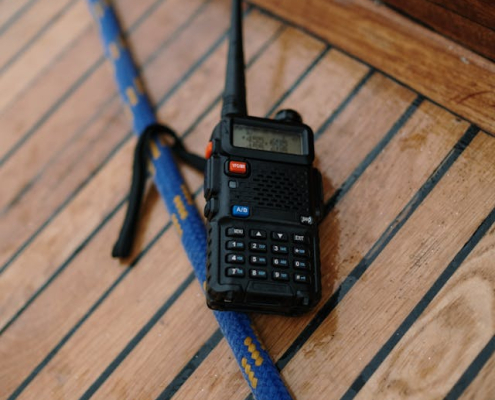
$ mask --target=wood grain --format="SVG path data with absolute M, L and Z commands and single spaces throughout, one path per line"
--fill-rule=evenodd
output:
M 39 78 L 30 84 L 30 89 L 19 94 L 0 115 L 0 125 L 3 133 L 0 137 L 0 157 L 3 158 L 14 146 L 21 139 L 39 125 L 43 124 L 50 114 L 59 110 L 55 106 L 65 96 L 71 96 L 73 90 L 84 83 L 99 58 L 103 64 L 103 56 L 97 27 L 92 23 L 59 57 L 55 58 L 47 69 L 40 72 Z M 114 4 L 123 11 L 119 13 L 123 28 L 127 29 L 134 24 L 143 13 L 142 7 L 149 7 L 154 1 L 146 0 L 135 2 L 127 0 L 118 0 Z M 131 35 L 131 41 L 137 40 L 141 41 L 140 32 L 146 30 L 146 35 L 150 35 L 144 24 Z M 156 45 L 156 41 L 160 39 L 163 31 L 167 32 L 168 26 L 156 31 L 161 33 L 154 38 L 146 41 L 147 45 Z M 142 63 L 146 57 L 139 58 L 143 53 L 139 52 L 135 58 Z M 182 19 L 178 15 L 176 20 L 179 24 Z M 170 23 L 171 28 L 177 27 L 176 23 Z M 186 2 L 193 7 L 195 1 Z M 154 13 L 160 14 L 161 6 Z M 144 21 L 153 20 L 153 15 Z M 182 10 L 186 17 L 190 14 Z M 104 69 L 106 67 L 102 65 L 98 68 Z M 150 55 L 151 51 L 144 53 Z M 56 108 L 51 112 L 51 108 Z
M 495 205 L 495 193 L 489 189 L 493 184 L 495 166 L 491 160 L 495 145 L 495 140 L 486 134 L 477 137 L 456 162 L 448 175 L 437 186 L 431 194 L 351 290 L 286 367 L 283 375 L 300 399 L 339 399 L 381 346 L 387 340 L 426 291 Z M 453 335 L 452 347 L 458 344 L 454 341 L 459 336 Z
M 492 356 L 482 369 L 479 374 L 469 386 L 464 393 L 460 398 L 462 400 L 490 400 L 494 398 L 495 392 L 495 381 L 493 378 L 495 371 L 495 356 Z
M 495 59 L 495 51 L 492 46 L 495 41 L 495 30 L 479 24 L 465 16 L 457 13 L 427 0 L 409 0 L 405 1 L 393 0 L 386 0 L 385 2 L 390 5 L 423 22 L 433 29 L 462 44 L 480 54 L 493 60 Z M 485 8 L 488 13 L 492 7 L 487 4 Z
M 35 44 L 28 49 L 9 69 L 0 76 L 0 107 L 0 111 L 4 109 L 9 103 L 23 91 L 27 89 L 38 73 L 48 66 L 52 59 L 62 52 L 64 49 L 92 23 L 91 17 L 88 12 L 86 4 L 82 2 L 77 2 L 62 18 L 54 23 L 52 28 L 44 35 L 37 40 Z
M 440 5 L 461 15 L 462 15 L 491 29 L 495 29 L 495 8 L 490 0 L 428 0 L 434 3 Z
M 490 232 L 486 234 L 463 264 L 461 269 L 457 270 L 416 322 L 409 330 L 357 396 L 357 399 L 382 398 L 443 398 L 495 333 L 495 271 L 492 266 L 495 255 L 495 225 Z
M 109 103 L 112 96 L 118 101 L 109 69 L 101 66 L 84 86 L 85 90 L 79 91 L 67 102 L 60 109 L 23 147 L 23 151 L 15 156 L 4 165 L 0 172 L 6 186 L 0 197 L 0 202 L 7 205 L 8 212 L 4 209 L 1 217 L 6 222 L 0 225 L 0 260 L 4 263 L 41 225 L 105 159 L 115 147 L 105 147 L 105 137 L 116 143 L 122 140 L 130 131 L 127 124 L 107 132 L 96 140 L 94 145 L 99 147 L 98 151 L 90 155 L 95 159 L 95 164 L 84 164 L 84 148 L 76 147 L 76 151 L 72 152 L 73 159 L 67 157 L 74 148 L 75 142 L 83 142 L 91 136 L 91 119 L 97 116 L 96 121 L 104 119 L 108 114 L 104 106 Z M 160 84 L 153 85 L 152 95 L 162 97 L 184 73 L 221 34 L 222 25 L 207 34 L 201 29 L 209 29 L 205 24 L 215 11 L 204 10 L 204 16 L 201 24 L 195 25 L 174 41 L 164 51 L 158 52 L 152 63 L 143 72 L 148 77 L 148 70 L 163 71 L 171 57 L 177 61 L 160 80 Z M 147 53 L 141 52 L 143 61 L 151 56 L 198 7 L 202 1 L 190 1 L 187 7 L 178 7 L 182 14 L 176 21 L 160 31 L 163 35 L 147 41 L 153 43 L 153 47 L 148 46 Z M 195 40 L 195 46 L 189 46 L 190 53 L 185 56 L 183 48 L 192 40 L 192 36 L 198 31 L 204 34 L 204 42 Z M 69 173 L 67 184 L 57 187 L 57 197 L 54 192 L 52 177 L 65 176 Z M 129 39 L 143 41 L 151 33 L 143 26 Z M 166 6 L 157 10 L 152 17 L 161 19 L 169 10 Z M 64 141 L 57 137 L 62 129 L 67 129 L 71 133 Z M 32 207 L 32 200 L 39 197 L 43 200 L 36 209 Z M 95 37 L 92 47 L 96 49 L 99 44 Z M 19 170 L 18 163 L 25 163 L 26 168 Z M 76 107 L 80 102 L 89 103 L 84 107 Z M 25 220 L 31 221 L 32 225 L 26 227 Z M 71 129 L 72 125 L 79 126 L 79 129 Z M 95 110 L 94 103 L 102 107 Z M 163 3 L 173 6 L 173 1 Z M 89 120 L 90 125 L 89 130 L 85 125 Z M 94 92 L 89 89 L 90 83 Z
M 11 27 L 16 22 L 11 20 L 18 14 L 22 15 L 24 6 L 30 1 L 28 0 L 7 0 L 9 1 L 4 1 L 0 3 L 0 28 L 7 30 L 7 27 Z
M 295 0 L 257 0 L 253 2 L 315 33 L 388 74 L 456 113 L 482 127 L 491 133 L 495 133 L 495 124 L 493 118 L 493 109 L 495 102 L 495 67 L 491 62 L 414 23 L 387 8 L 367 0 L 328 1 L 324 0 L 313 0 L 302 2 Z
M 0 53 L 0 69 L 6 68 L 4 67 L 22 49 L 28 46 L 31 41 L 35 38 L 40 30 L 46 25 L 59 18 L 59 14 L 63 14 L 68 3 L 67 0 L 55 0 L 49 2 L 39 1 L 34 3 L 15 24 L 2 35 L 0 37 L 0 48 L 3 50 Z
M 32 243 L 0 277 L 0 300 L 4 305 L 0 311 L 0 319 L 3 325 L 15 312 L 55 270 L 80 244 L 98 225 L 105 216 L 121 201 L 128 190 L 129 176 L 118 171 L 129 169 L 129 161 L 131 157 L 133 142 L 127 142 L 119 152 L 115 155 L 103 170 L 99 172 L 65 209 L 55 219 L 50 225 L 49 229 L 44 231 L 42 235 L 36 237 Z M 162 63 L 168 63 L 167 56 L 175 58 L 176 62 L 162 81 L 161 88 L 172 86 L 175 80 L 181 76 L 184 70 L 190 67 L 203 52 L 203 48 L 208 46 L 218 38 L 219 33 L 214 38 L 212 34 L 202 36 L 206 42 L 201 43 L 196 39 L 195 52 L 191 46 L 188 53 L 184 54 L 183 45 L 180 41 L 176 42 L 163 53 L 157 62 L 157 68 Z M 187 116 L 190 122 L 194 121 L 195 115 L 191 113 Z M 106 86 L 111 84 L 111 77 L 107 76 Z M 35 264 L 37 268 L 31 273 L 22 272 L 31 270 Z M 221 60 L 221 54 L 217 51 L 217 60 Z M 211 89 L 208 93 L 213 97 L 215 93 Z M 222 32 L 222 26 L 217 26 L 218 31 Z M 175 121 L 166 121 L 172 125 Z

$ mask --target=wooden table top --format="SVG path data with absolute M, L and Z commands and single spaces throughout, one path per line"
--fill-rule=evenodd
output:
M 254 325 L 296 399 L 326 400 L 339 399 L 495 399 L 495 66 L 489 61 L 377 3 L 366 0 L 256 0 L 246 8 L 245 27 L 249 112 L 255 116 L 271 116 L 278 108 L 296 108 L 316 133 L 317 164 L 324 176 L 326 215 L 320 226 L 323 297 L 314 312 L 299 318 L 253 315 Z M 245 399 L 250 392 L 205 300 L 157 192 L 151 184 L 145 198 L 136 246 L 131 257 L 123 262 L 109 256 L 123 219 L 135 140 L 99 42 L 98 33 L 84 0 L 0 0 L 0 346 L 0 399 Z M 114 0 L 159 119 L 177 129 L 191 150 L 201 154 L 220 113 L 219 97 L 223 88 L 230 7 L 228 0 Z M 182 166 L 188 184 L 202 209 L 202 175 Z

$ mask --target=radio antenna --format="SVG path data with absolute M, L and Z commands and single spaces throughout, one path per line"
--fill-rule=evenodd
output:
M 247 116 L 246 96 L 245 71 L 243 44 L 242 21 L 242 0 L 233 0 L 232 5 L 231 26 L 230 30 L 229 47 L 226 75 L 225 86 L 223 97 L 222 118 L 228 116 Z

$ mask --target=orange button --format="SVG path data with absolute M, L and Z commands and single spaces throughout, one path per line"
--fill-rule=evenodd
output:
M 205 158 L 208 159 L 210 158 L 212 153 L 213 147 L 213 142 L 211 141 L 209 141 L 206 147 L 205 152 Z
M 229 164 L 229 172 L 237 174 L 246 174 L 247 172 L 247 164 L 244 162 L 234 161 L 230 161 Z

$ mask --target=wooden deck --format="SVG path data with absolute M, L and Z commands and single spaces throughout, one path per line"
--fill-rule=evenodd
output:
M 257 329 L 296 399 L 495 399 L 495 64 L 369 0 L 254 0 L 246 12 L 245 23 L 249 110 L 255 116 L 271 115 L 279 107 L 297 108 L 316 133 L 317 163 L 324 176 L 326 216 L 321 226 L 323 298 L 315 312 L 300 318 L 253 316 Z M 109 257 L 123 218 L 135 141 L 99 42 L 98 33 L 83 0 L 0 0 L 0 394 L 0 399 L 245 399 L 249 392 L 201 292 L 155 188 L 149 187 L 134 255 L 124 264 Z M 187 146 L 201 154 L 219 114 L 219 98 L 223 85 L 230 8 L 228 0 L 115 0 L 115 4 L 160 119 L 184 134 Z M 202 208 L 201 176 L 184 166 L 183 173 Z

